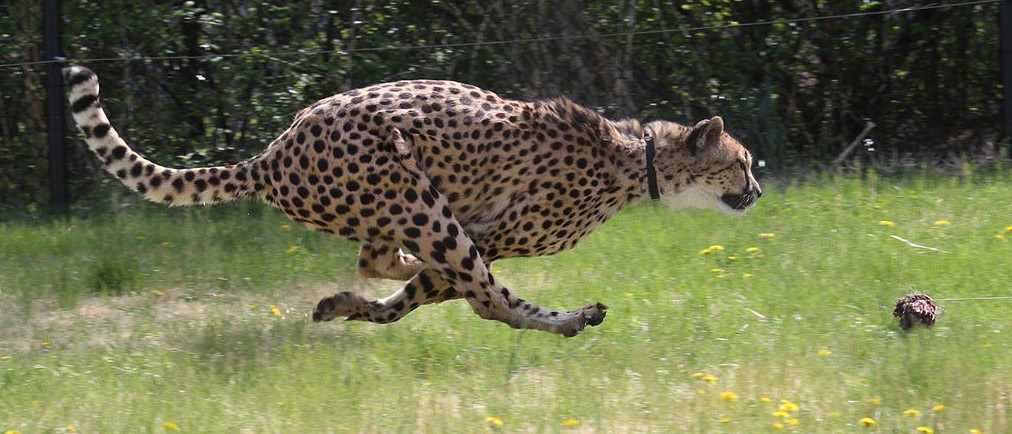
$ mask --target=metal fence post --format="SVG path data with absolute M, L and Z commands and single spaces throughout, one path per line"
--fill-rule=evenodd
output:
M 1004 94 L 1003 114 L 1004 134 L 1006 140 L 1012 138 L 1012 0 L 1004 0 L 1001 5 L 1000 10 L 1000 24 L 1001 42 L 1000 50 L 1002 74 L 1002 79 Z
M 45 60 L 50 61 L 46 66 L 47 74 L 46 82 L 47 92 L 47 130 L 49 149 L 49 166 L 51 197 L 53 207 L 55 212 L 63 212 L 67 210 L 69 202 L 67 180 L 66 147 L 65 139 L 66 135 L 66 125 L 63 98 L 63 86 L 61 72 L 62 62 L 55 62 L 62 59 L 61 16 L 60 0 L 46 0 L 44 4 L 44 34 Z

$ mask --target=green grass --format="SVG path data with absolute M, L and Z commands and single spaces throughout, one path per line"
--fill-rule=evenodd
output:
M 1008 432 L 1012 365 L 1010 299 L 945 301 L 952 298 L 1012 296 L 1012 244 L 996 235 L 1012 238 L 1012 203 L 1006 171 L 992 176 L 955 178 L 921 175 L 900 179 L 825 178 L 768 191 L 760 206 L 739 220 L 708 212 L 670 212 L 648 205 L 625 211 L 571 251 L 551 257 L 496 262 L 493 272 L 522 297 L 558 309 L 600 300 L 611 307 L 605 323 L 570 340 L 481 320 L 461 301 L 425 307 L 394 324 L 313 323 L 306 318 L 319 298 L 347 288 L 380 298 L 396 289 L 396 282 L 364 281 L 353 274 L 356 244 L 297 228 L 275 213 L 250 203 L 195 210 L 145 206 L 107 218 L 40 223 L 9 221 L 0 226 L 0 431 L 64 432 L 69 425 L 82 432 L 236 432 L 778 432 L 775 422 L 794 432 L 913 432 L 922 425 L 938 432 Z M 916 289 L 937 298 L 942 310 L 937 326 L 902 333 L 890 312 L 896 299 Z M 775 415 L 783 399 L 797 405 L 787 418 Z M 890 235 L 947 252 L 910 247 Z M 861 418 L 875 419 L 875 428 L 861 427 Z

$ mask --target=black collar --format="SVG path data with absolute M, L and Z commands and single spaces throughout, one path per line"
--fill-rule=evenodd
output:
M 646 173 L 648 185 L 648 189 L 651 199 L 655 201 L 659 200 L 660 196 L 654 162 L 656 155 L 656 146 L 653 137 L 648 135 L 644 138 L 646 146 Z

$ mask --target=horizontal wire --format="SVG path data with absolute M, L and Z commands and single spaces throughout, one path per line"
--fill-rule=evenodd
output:
M 985 296 L 981 297 L 969 297 L 947 298 L 938 298 L 933 300 L 940 301 L 970 301 L 993 300 L 1012 300 L 1012 296 Z
M 0 68 L 7 67 L 34 66 L 55 63 L 89 63 L 123 61 L 205 60 L 212 59 L 249 57 L 279 57 L 303 55 L 310 56 L 325 54 L 346 54 L 367 52 L 425 50 L 505 45 L 599 38 L 614 38 L 663 34 L 675 32 L 693 32 L 785 24 L 793 24 L 879 15 L 892 15 L 911 12 L 998 3 L 1003 0 L 977 0 L 961 3 L 935 4 L 880 11 L 871 11 L 843 14 L 741 23 L 737 23 L 657 30 L 647 30 L 596 35 L 552 36 L 533 38 L 519 38 L 506 40 L 419 45 L 412 45 L 352 48 L 340 50 L 294 51 L 267 53 L 233 53 L 193 55 L 137 57 L 93 58 L 71 59 L 59 57 L 54 59 L 26 62 L 0 64 Z

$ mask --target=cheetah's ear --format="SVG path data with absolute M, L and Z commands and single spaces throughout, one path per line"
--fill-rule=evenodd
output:
M 694 158 L 700 151 L 706 152 L 708 146 L 711 146 L 719 142 L 722 133 L 724 129 L 724 124 L 720 115 L 713 118 L 701 121 L 693 127 L 686 139 L 685 145 Z

